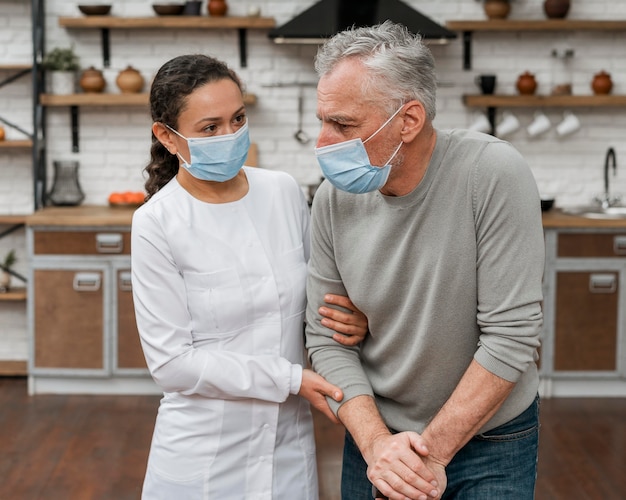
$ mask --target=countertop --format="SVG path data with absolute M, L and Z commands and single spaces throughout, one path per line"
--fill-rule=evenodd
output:
M 81 206 L 65 207 L 57 206 L 45 207 L 26 217 L 25 223 L 29 226 L 69 226 L 73 227 L 102 226 L 130 226 L 132 221 L 132 216 L 136 207 L 134 206 L 106 206 L 85 205 Z
M 72 207 L 46 207 L 26 217 L 26 224 L 30 226 L 74 226 L 78 227 L 95 226 L 131 226 L 132 216 L 136 207 L 84 206 Z M 593 219 L 565 214 L 557 208 L 555 208 L 542 214 L 543 228 L 626 228 L 626 219 Z

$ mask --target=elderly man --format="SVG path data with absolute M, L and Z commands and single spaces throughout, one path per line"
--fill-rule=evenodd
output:
M 436 80 L 433 57 L 423 42 L 400 25 L 386 22 L 378 26 L 345 30 L 327 41 L 317 53 L 318 113 L 322 126 L 315 153 L 327 181 L 317 191 L 313 206 L 312 249 L 308 286 L 307 345 L 314 369 L 345 392 L 341 403 L 330 402 L 346 429 L 341 493 L 344 500 L 372 499 L 372 484 L 391 499 L 461 498 L 466 499 L 533 499 L 538 443 L 538 376 L 536 364 L 540 330 L 544 252 L 539 195 L 532 174 L 522 157 L 510 144 L 487 135 L 461 130 L 437 130 L 433 125 L 436 108 Z M 356 306 L 368 316 L 370 332 L 360 346 L 349 347 L 335 343 L 321 318 L 325 292 L 349 295 Z

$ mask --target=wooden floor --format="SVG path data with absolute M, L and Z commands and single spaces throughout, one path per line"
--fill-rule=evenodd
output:
M 47 395 L 28 397 L 25 378 L 0 377 L 0 500 L 138 500 L 159 396 L 69 396 Z M 626 399 L 544 399 L 541 404 L 541 433 L 537 500 L 626 500 Z M 321 488 L 321 500 L 339 500 L 338 485 L 341 467 L 342 429 L 316 416 L 316 427 Z

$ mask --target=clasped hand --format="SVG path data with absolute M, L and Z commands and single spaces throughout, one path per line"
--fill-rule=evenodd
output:
M 376 498 L 387 498 L 391 500 L 418 500 L 439 499 L 446 487 L 447 481 L 444 465 L 438 462 L 430 456 L 425 440 L 416 432 L 402 432 L 392 435 L 384 435 L 379 437 L 374 441 L 366 458 L 368 465 L 367 475 L 372 483 L 385 497 L 380 496 Z

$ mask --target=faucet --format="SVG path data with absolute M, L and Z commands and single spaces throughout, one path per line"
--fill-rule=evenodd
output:
M 606 153 L 605 159 L 604 170 L 604 193 L 602 197 L 597 201 L 600 201 L 603 209 L 606 209 L 610 207 L 620 199 L 618 198 L 611 198 L 609 192 L 609 170 L 612 165 L 613 171 L 616 176 L 616 155 L 615 151 L 613 147 L 609 147 Z

